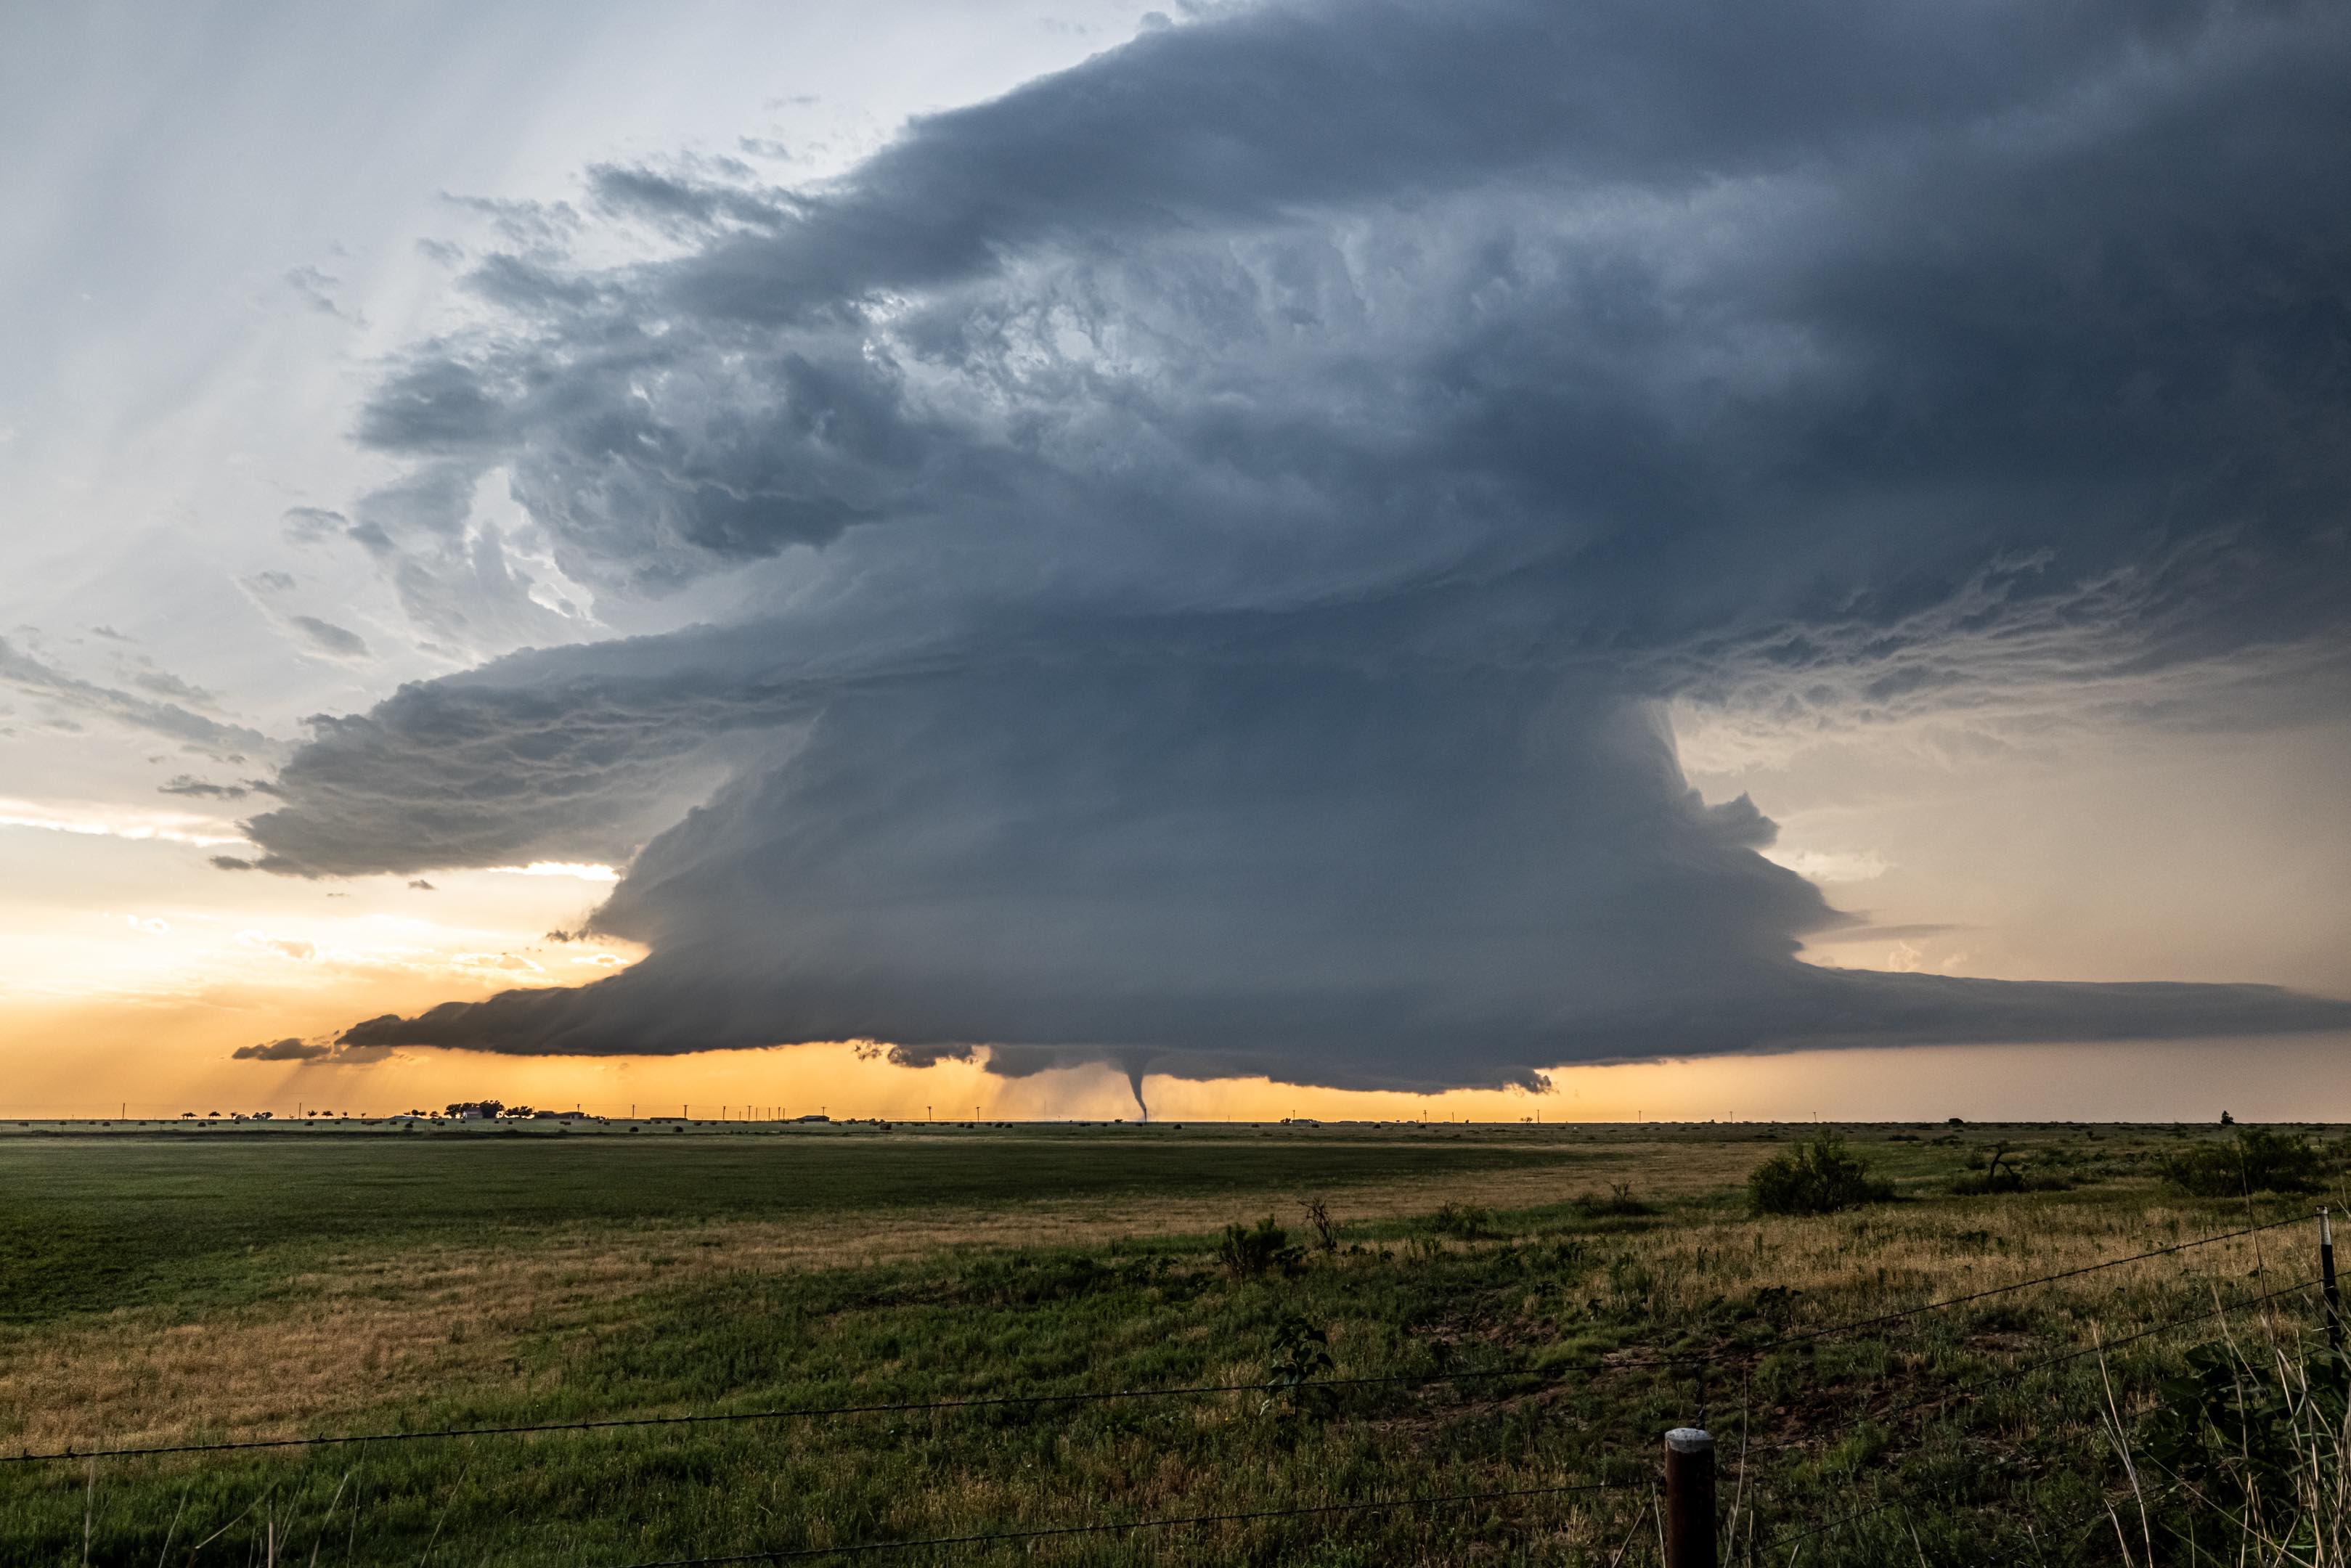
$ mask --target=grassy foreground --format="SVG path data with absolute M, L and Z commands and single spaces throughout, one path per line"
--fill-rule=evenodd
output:
M 1820 1218 L 1751 1217 L 1744 1177 L 1804 1128 L 1328 1127 L 693 1134 L 653 1140 L 47 1137 L 0 1141 L 0 1452 L 1204 1385 L 1244 1391 L 1163 1398 L 0 1466 L 0 1562 L 26 1563 L 631 1563 L 902 1539 L 1476 1493 L 1485 1500 L 912 1552 L 876 1562 L 1655 1563 L 1652 1482 L 1660 1432 L 1703 1413 L 1718 1437 L 1733 1537 L 1765 1563 L 2208 1562 L 2246 1503 L 2181 1448 L 2150 1438 L 2196 1346 L 2231 1346 L 2235 1367 L 2295 1366 L 2313 1342 L 2312 1296 L 2290 1295 L 2141 1339 L 2140 1329 L 2268 1292 L 2316 1273 L 2314 1227 L 2297 1226 L 1844 1334 L 1804 1332 L 2295 1213 L 2325 1198 L 2187 1199 L 2159 1183 L 2161 1163 L 2216 1128 L 1851 1128 L 1895 1200 Z M 1269 1215 L 1288 1235 L 1261 1273 L 1222 1228 Z M 1513 1375 L 1320 1390 L 1319 1379 L 1490 1368 Z M 2030 1190 L 1961 1197 L 1998 1144 Z M 2116 1348 L 1975 1388 L 1975 1381 L 2103 1341 Z M 1800 1542 L 1784 1538 L 1880 1503 L 1878 1511 Z M 1338 1228 L 1324 1245 L 1305 1207 L 1318 1199 Z

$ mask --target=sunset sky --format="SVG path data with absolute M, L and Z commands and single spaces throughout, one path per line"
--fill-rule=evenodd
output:
M 632 3 L 295 5 L 12 6 L 0 19 L 0 280 L 14 308 L 0 345 L 0 1115 L 433 1105 L 478 1096 L 601 1110 L 1107 1116 L 1182 1116 L 2351 1118 L 2351 13 L 2337 5 L 1537 4 Z

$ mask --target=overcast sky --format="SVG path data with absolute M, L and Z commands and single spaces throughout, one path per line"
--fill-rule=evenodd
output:
M 1423 1095 L 1475 1114 L 2108 1114 L 2310 1113 L 2307 1079 L 2346 1043 L 2351 579 L 2349 18 L 2337 6 L 1541 5 L 975 5 L 21 7 L 0 22 L 4 329 L 0 349 L 0 1030 L 16 1103 L 709 1100 L 905 1113 L 937 1101 L 1025 1112 L 1401 1110 Z

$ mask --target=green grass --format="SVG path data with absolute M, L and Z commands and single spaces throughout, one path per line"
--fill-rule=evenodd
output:
M 23 1364 L 110 1334 L 134 1360 L 190 1320 L 223 1335 L 256 1334 L 314 1309 L 289 1272 L 350 1253 L 529 1254 L 554 1235 L 673 1249 L 683 1261 L 626 1289 L 443 1299 L 454 1373 L 413 1357 L 378 1367 L 352 1343 L 345 1395 L 297 1429 L 362 1431 L 1270 1380 L 1286 1322 L 1325 1330 L 1340 1375 L 1525 1366 L 1515 1377 L 1343 1390 L 1322 1410 L 1270 1393 L 974 1409 L 0 1469 L 0 1562 L 107 1562 L 195 1561 L 381 1563 L 603 1563 L 1560 1484 L 1624 1482 L 1627 1490 L 1053 1541 L 881 1561 L 1092 1563 L 1656 1563 L 1647 1488 L 1659 1434 L 1705 1406 L 1755 1540 L 1892 1498 L 1904 1504 L 1803 1543 L 1804 1564 L 2116 1562 L 2101 1500 L 2122 1495 L 2119 1460 L 2100 1434 L 2109 1376 L 2128 1425 L 2205 1325 L 2040 1372 L 1947 1406 L 1888 1415 L 1974 1378 L 2267 1288 L 2315 1261 L 2300 1228 L 1906 1321 L 1865 1334 L 1791 1342 L 1790 1333 L 2232 1227 L 2247 1207 L 2167 1195 L 2150 1174 L 2176 1141 L 2162 1131 L 2002 1130 L 2070 1186 L 1999 1197 L 1952 1196 L 1988 1134 L 1860 1132 L 1853 1145 L 1901 1187 L 1901 1200 L 1819 1219 L 1750 1217 L 1740 1178 L 1775 1145 L 1728 1128 L 1635 1145 L 1623 1137 L 1067 1134 L 964 1141 L 680 1139 L 674 1145 L 482 1143 L 468 1145 L 60 1144 L 0 1147 L 14 1245 L 48 1273 L 0 1351 Z M 1217 1265 L 1211 1229 L 1171 1226 L 1072 1245 L 948 1247 L 893 1262 L 788 1268 L 695 1267 L 694 1249 L 747 1222 L 807 1220 L 883 1236 L 905 1216 L 1085 1198 L 1199 1199 L 1239 1220 L 1268 1211 L 1306 1240 L 1298 1195 L 1327 1191 L 1346 1230 L 1289 1273 L 1238 1280 Z M 1562 1161 L 1654 1165 L 1637 1209 L 1560 1197 Z M 2246 1343 L 2306 1343 L 2306 1312 L 2231 1318 Z M 55 1229 L 145 1248 L 133 1265 L 42 1239 Z M 1697 1160 L 1720 1179 L 1673 1189 L 1663 1174 Z M 229 1435 L 200 1407 L 180 1413 L 182 1433 Z M 1417 1211 L 1374 1200 L 1405 1182 Z M 1447 1182 L 1479 1189 L 1441 1217 Z M 1529 1202 L 1494 1200 L 1522 1179 Z
M 157 1301 L 199 1313 L 264 1295 L 326 1249 L 399 1249 L 487 1239 L 515 1244 L 603 1227 L 643 1227 L 930 1207 L 988 1207 L 1052 1199 L 1292 1190 L 1576 1159 L 1570 1148 L 1407 1134 L 1372 1140 L 1158 1134 L 1137 1130 L 1082 1136 L 1048 1132 L 964 1139 L 846 1135 L 583 1137 L 384 1136 L 321 1140 L 304 1135 L 102 1137 L 0 1141 L 0 1323 Z

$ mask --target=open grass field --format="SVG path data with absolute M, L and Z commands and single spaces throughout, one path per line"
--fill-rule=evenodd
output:
M 2245 1529 L 2289 1531 L 2280 1466 L 2191 1451 L 2164 1422 L 2184 1371 L 2240 1382 L 2315 1363 L 2315 1292 L 2272 1293 L 2316 1273 L 2315 1226 L 2303 1223 L 1841 1333 L 1809 1332 L 2296 1214 L 2338 1197 L 2186 1197 L 2161 1180 L 2165 1162 L 2220 1128 L 1852 1127 L 1848 1137 L 1896 1197 L 1828 1217 L 1756 1217 L 1746 1200 L 1749 1171 L 1811 1128 L 1031 1127 L 703 1129 L 664 1137 L 25 1133 L 0 1142 L 0 1453 L 1221 1385 L 1230 1392 L 0 1465 L 0 1563 L 587 1564 L 777 1556 L 848 1544 L 1478 1493 L 1478 1502 L 1337 1511 L 885 1553 L 878 1562 L 1655 1563 L 1658 1436 L 1700 1412 L 1718 1437 L 1733 1540 L 1773 1563 L 2237 1562 Z M 1288 1234 L 1260 1270 L 1223 1228 L 1270 1216 Z M 1959 1196 L 2003 1145 L 2028 1190 Z M 2242 1480 L 2260 1475 L 2272 1490 L 2249 1527 Z M 1854 1523 L 1793 1542 L 1780 1539 L 1873 1506 Z

